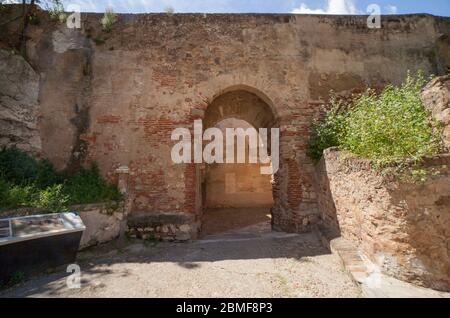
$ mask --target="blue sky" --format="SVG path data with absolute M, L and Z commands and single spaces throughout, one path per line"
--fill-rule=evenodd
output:
M 260 13 L 317 13 L 340 14 L 365 14 L 368 5 L 373 3 L 379 5 L 383 14 L 427 13 L 444 16 L 450 16 L 450 0 L 63 0 L 65 6 L 72 3 L 81 5 L 82 11 L 102 12 L 107 7 L 112 7 L 115 12 L 127 12 L 131 13 L 152 12 L 163 12 L 169 7 L 173 8 L 175 12 L 197 12 L 220 13 L 245 13 L 249 12 Z

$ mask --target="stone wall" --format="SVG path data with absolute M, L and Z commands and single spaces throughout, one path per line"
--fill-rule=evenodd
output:
M 71 210 L 78 212 L 86 228 L 86 229 L 83 233 L 80 244 L 80 250 L 100 244 L 109 242 L 117 238 L 126 231 L 126 215 L 122 206 L 117 207 L 104 204 L 88 204 L 86 205 L 80 205 L 71 207 Z
M 39 154 L 41 150 L 41 137 L 38 129 L 39 109 L 38 99 L 39 91 L 39 76 L 23 57 L 11 50 L 6 50 L 0 49 L 0 146 L 14 146 L 25 151 L 35 154 Z
M 183 213 L 144 213 L 136 214 L 136 213 L 128 218 L 128 226 L 127 235 L 133 238 L 137 238 L 145 240 L 152 240 L 173 241 L 182 242 L 195 239 L 197 238 L 200 230 L 200 225 L 191 215 Z
M 422 93 L 422 100 L 425 107 L 432 115 L 435 120 L 442 124 L 442 139 L 444 146 L 450 152 L 450 75 L 435 78 L 431 82 L 427 84 Z
M 325 151 L 322 159 L 317 168 L 319 205 L 322 213 L 322 226 L 329 236 L 342 236 L 358 244 L 363 254 L 369 258 L 384 273 L 409 282 L 444 291 L 450 291 L 450 155 L 444 155 L 426 159 L 417 169 L 422 169 L 427 172 L 425 181 L 415 180 L 411 174 L 406 172 L 400 176 L 389 174 L 385 175 L 372 169 L 369 161 L 356 158 L 347 158 L 334 148 Z
M 75 167 L 90 160 L 96 160 L 103 175 L 113 182 L 117 182 L 116 169 L 121 166 L 129 167 L 128 194 L 132 201 L 132 214 L 185 213 L 200 223 L 203 201 L 200 184 L 204 170 L 193 164 L 176 165 L 171 161 L 170 151 L 174 143 L 170 139 L 171 130 L 179 127 L 192 128 L 193 120 L 201 118 L 216 99 L 229 92 L 243 90 L 254 94 L 268 106 L 275 119 L 274 127 L 280 127 L 280 169 L 274 177 L 273 225 L 276 229 L 299 232 L 310 230 L 319 218 L 314 181 L 314 165 L 305 153 L 313 118 L 319 116 L 321 105 L 328 99 L 330 90 L 346 96 L 367 86 L 381 87 L 389 83 L 399 84 L 410 70 L 422 69 L 427 74 L 441 74 L 447 67 L 448 42 L 441 40 L 449 34 L 450 19 L 423 15 L 394 16 L 384 17 L 382 29 L 367 29 L 365 16 L 333 16 L 241 14 L 161 14 L 119 15 L 110 32 L 103 31 L 100 24 L 102 14 L 82 14 L 82 29 L 70 30 L 56 21 L 50 21 L 45 12 L 37 12 L 40 24 L 30 24 L 27 33 L 27 59 L 41 78 L 39 93 L 39 129 L 42 142 L 42 156 L 51 160 L 58 168 Z M 20 20 L 1 26 L 0 47 L 18 46 L 14 34 L 19 34 Z M 0 21 L 6 21 L 17 14 L 13 9 L 1 12 Z

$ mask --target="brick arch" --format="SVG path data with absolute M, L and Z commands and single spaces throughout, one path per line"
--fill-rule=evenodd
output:
M 226 119 L 240 119 L 257 129 L 262 128 L 268 128 L 268 140 L 270 141 L 270 128 L 278 127 L 277 116 L 274 105 L 270 99 L 263 93 L 257 89 L 246 85 L 233 85 L 216 93 L 206 107 L 203 119 L 203 128 L 206 129 L 214 126 Z M 211 186 L 209 181 L 214 169 L 216 176 L 234 170 L 234 168 L 226 167 L 219 168 L 213 165 L 212 167 L 207 166 L 203 168 L 204 174 L 202 186 L 202 192 L 205 196 L 204 199 L 206 203 L 206 195 Z M 234 204 L 248 204 L 252 207 L 258 207 L 255 198 L 262 194 L 267 196 L 266 192 L 250 195 L 244 199 L 240 198 L 235 200 Z M 278 197 L 278 192 L 275 192 L 274 185 L 270 183 L 271 176 L 267 176 L 267 183 L 272 192 L 270 205 L 273 207 Z M 253 175 L 253 168 L 249 168 L 249 177 L 255 182 L 255 187 L 259 189 L 256 185 L 262 185 L 263 176 Z M 241 178 L 239 182 L 245 184 L 245 177 L 240 173 Z M 266 199 L 257 202 L 263 202 L 265 207 L 268 200 L 264 197 Z M 270 144 L 269 145 L 269 153 L 271 153 Z M 225 180 L 221 181 L 219 176 L 219 182 L 225 182 Z M 206 208 L 210 205 L 204 205 Z M 216 171 L 220 171 L 218 175 Z M 257 170 L 260 170 L 258 165 Z M 241 171 L 239 167 L 237 170 Z M 272 207 L 272 214 L 274 210 Z
M 229 118 L 238 118 L 246 121 L 256 128 L 270 128 L 275 126 L 277 121 L 275 110 L 269 98 L 257 90 L 243 85 L 236 86 L 230 87 L 216 95 L 206 109 L 204 120 L 204 127 L 208 128 L 213 126 L 222 120 Z
M 259 85 L 245 84 L 239 83 L 241 84 L 233 84 L 229 85 L 224 88 L 220 88 L 212 97 L 212 101 L 213 100 L 222 95 L 230 92 L 242 90 L 253 94 L 259 97 L 263 101 L 270 107 L 272 112 L 277 119 L 278 115 L 273 99 L 267 94 L 265 90 L 266 86 L 260 87 Z

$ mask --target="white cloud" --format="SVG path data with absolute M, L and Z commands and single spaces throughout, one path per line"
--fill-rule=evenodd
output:
M 300 14 L 333 14 L 340 15 L 353 14 L 357 14 L 362 13 L 357 9 L 353 0 L 327 0 L 327 4 L 326 4 L 325 8 L 312 9 L 308 7 L 305 3 L 302 3 L 299 8 L 294 9 L 291 13 Z
M 118 13 L 165 12 L 166 8 L 171 7 L 175 10 L 176 13 L 187 12 L 233 12 L 233 0 L 188 0 L 190 1 L 183 0 L 63 0 L 64 6 L 70 3 L 79 4 L 83 11 L 100 12 L 104 12 L 105 8 L 110 7 Z
M 385 9 L 388 14 L 396 14 L 397 12 L 397 7 L 394 5 L 389 5 L 385 6 Z

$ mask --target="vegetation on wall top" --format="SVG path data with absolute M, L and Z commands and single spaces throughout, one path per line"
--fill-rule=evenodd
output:
M 109 32 L 114 24 L 115 23 L 117 22 L 118 17 L 116 13 L 110 8 L 107 8 L 100 22 L 103 28 L 103 30 Z
M 425 156 L 437 154 L 441 148 L 437 124 L 431 121 L 421 101 L 421 91 L 426 83 L 423 73 L 419 72 L 413 75 L 408 74 L 405 82 L 401 86 L 388 85 L 379 95 L 372 89 L 367 90 L 363 94 L 355 95 L 349 104 L 332 97 L 328 111 L 322 120 L 313 122 L 313 133 L 310 139 L 308 155 L 315 160 L 319 160 L 324 149 L 334 146 L 339 147 L 364 158 L 371 159 L 376 166 L 381 166 L 413 159 L 418 160 Z

